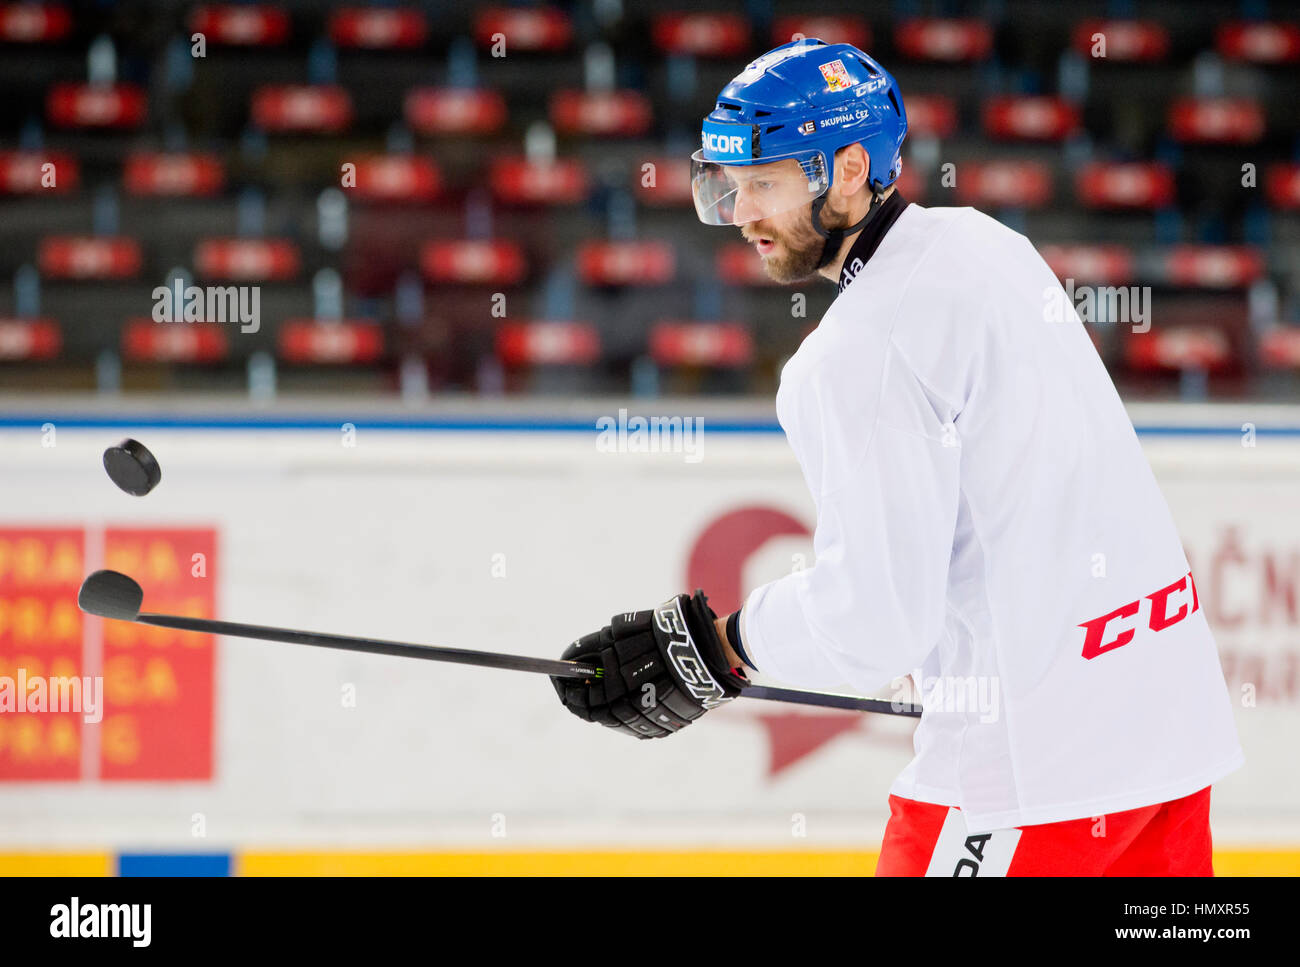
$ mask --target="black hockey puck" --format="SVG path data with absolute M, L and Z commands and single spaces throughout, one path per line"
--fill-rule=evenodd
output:
M 127 438 L 103 453 L 103 464 L 110 478 L 124 492 L 137 496 L 143 496 L 151 492 L 161 480 L 160 466 L 150 451 L 137 441 Z

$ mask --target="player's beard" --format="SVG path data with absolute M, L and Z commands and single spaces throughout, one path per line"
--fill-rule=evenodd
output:
M 778 246 L 774 253 L 763 259 L 764 269 L 773 280 L 782 284 L 802 282 L 816 277 L 826 241 L 811 225 L 810 203 L 802 218 L 795 221 L 797 228 L 781 233 L 758 231 L 750 233 L 749 238 L 770 237 Z M 833 208 L 833 200 L 828 197 L 820 213 L 822 226 L 828 230 L 847 227 L 849 223 L 847 212 Z

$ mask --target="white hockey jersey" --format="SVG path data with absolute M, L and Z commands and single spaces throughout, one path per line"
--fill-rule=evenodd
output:
M 915 733 L 915 758 L 890 788 L 898 796 L 962 808 L 970 832 L 1096 816 L 1165 801 L 1195 792 L 1244 764 L 1221 666 L 1175 526 L 1115 388 L 1055 275 L 1025 237 L 971 208 L 926 208 L 909 204 L 782 371 L 776 411 L 816 502 L 815 565 L 753 590 L 741 610 L 739 636 L 757 670 L 797 686 L 875 692 L 909 673 L 919 680 L 925 710 Z

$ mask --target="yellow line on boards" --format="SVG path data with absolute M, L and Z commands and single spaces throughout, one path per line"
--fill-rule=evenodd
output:
M 818 852 L 692 851 L 581 851 L 390 853 L 316 853 L 260 852 L 238 854 L 234 859 L 234 873 L 246 876 L 309 875 L 520 876 L 666 876 L 694 875 L 709 876 L 744 875 L 767 876 L 862 876 L 874 873 L 877 852 L 833 851 Z
M 860 876 L 873 875 L 878 854 L 873 851 L 678 851 L 632 851 L 422 852 L 418 853 L 380 852 L 316 853 L 294 852 L 258 852 L 235 855 L 234 873 L 247 876 L 348 875 L 473 876 Z M 1300 849 L 1220 850 L 1214 856 L 1215 873 L 1221 876 L 1300 876 Z
M 1300 876 L 1300 849 L 1256 849 L 1250 850 L 1224 849 L 1214 851 L 1213 863 L 1216 876 Z
M 41 876 L 68 876 L 73 877 L 112 876 L 116 870 L 113 855 L 108 853 L 23 852 L 19 853 L 0 853 L 0 876 L 36 877 Z

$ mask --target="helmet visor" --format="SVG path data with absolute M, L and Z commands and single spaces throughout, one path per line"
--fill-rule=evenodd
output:
M 737 165 L 704 160 L 702 149 L 692 155 L 692 192 L 698 216 L 706 225 L 739 225 L 762 220 L 805 205 L 825 192 L 830 182 L 825 156 L 820 150 L 757 164 Z

